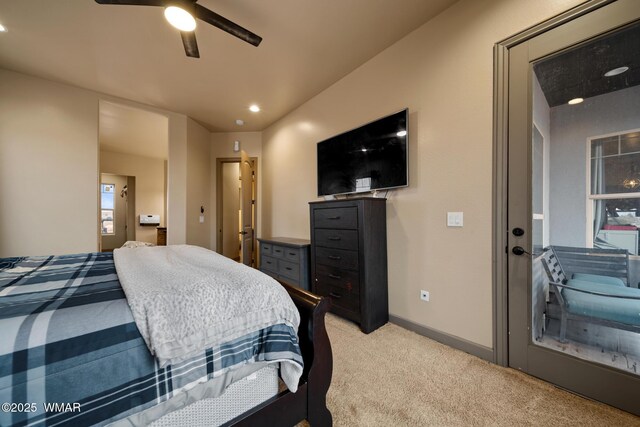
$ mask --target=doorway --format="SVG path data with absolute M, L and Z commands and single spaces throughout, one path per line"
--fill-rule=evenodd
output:
M 100 223 L 101 251 L 106 252 L 110 252 L 117 248 L 121 247 L 126 241 L 131 241 L 135 240 L 135 177 L 102 173 L 100 187 Z
M 127 105 L 104 100 L 99 101 L 99 127 L 98 131 L 99 153 L 99 168 L 101 175 L 128 177 L 128 182 L 114 187 L 114 203 L 126 203 L 130 215 L 123 219 L 114 218 L 115 231 L 125 226 L 126 218 L 127 235 L 124 240 L 111 234 L 105 235 L 102 226 L 102 207 L 99 200 L 99 241 L 107 244 L 100 249 L 114 249 L 128 240 L 156 244 L 166 231 L 168 191 L 167 181 L 168 173 L 168 118 L 164 115 Z M 140 221 L 150 217 L 153 221 Z M 104 212 L 108 219 L 109 212 Z M 128 188 L 123 192 L 125 184 Z
M 250 266 L 256 266 L 256 234 L 257 196 L 257 158 L 248 156 L 241 151 L 241 157 L 221 158 L 216 158 L 216 176 L 217 188 L 216 192 L 217 224 L 216 248 L 219 253 L 229 258 Z
M 640 415 L 636 391 L 640 389 L 640 308 L 638 240 L 640 230 L 640 101 L 640 5 L 634 0 L 591 1 L 496 46 L 496 196 L 495 200 L 496 356 L 497 361 L 583 395 Z

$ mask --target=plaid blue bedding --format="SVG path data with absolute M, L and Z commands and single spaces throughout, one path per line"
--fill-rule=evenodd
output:
M 160 369 L 145 344 L 136 326 L 117 277 L 111 253 L 90 253 L 64 256 L 8 258 L 0 259 L 0 417 L 0 426 L 74 426 L 103 425 L 158 404 L 199 383 L 222 375 L 231 369 L 250 362 L 284 360 L 288 363 L 303 364 L 295 332 L 291 327 L 282 324 L 273 326 L 221 345 L 187 361 Z

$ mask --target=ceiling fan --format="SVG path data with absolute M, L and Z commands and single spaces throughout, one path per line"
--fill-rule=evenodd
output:
M 196 18 L 206 22 L 254 46 L 258 46 L 261 42 L 262 38 L 252 32 L 204 7 L 197 4 L 197 0 L 94 0 L 100 4 L 146 6 L 156 6 L 165 8 L 164 14 L 169 23 L 180 30 L 180 32 L 186 55 L 190 57 L 200 58 L 195 34 L 196 22 Z

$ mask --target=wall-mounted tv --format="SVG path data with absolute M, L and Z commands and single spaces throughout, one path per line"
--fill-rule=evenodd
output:
M 318 196 L 338 195 L 388 189 L 408 186 L 408 108 L 318 143 L 317 148 Z

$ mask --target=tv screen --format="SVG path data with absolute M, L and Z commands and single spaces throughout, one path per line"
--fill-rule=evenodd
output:
M 408 109 L 404 110 L 328 139 L 317 144 L 318 196 L 323 196 L 364 192 L 408 186 L 408 140 L 407 125 Z

